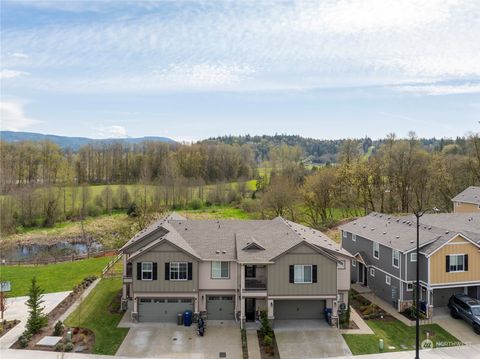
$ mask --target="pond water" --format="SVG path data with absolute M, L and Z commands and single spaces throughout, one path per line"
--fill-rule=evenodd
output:
M 30 260 L 54 258 L 71 255 L 79 255 L 86 254 L 88 250 L 87 244 L 79 242 L 76 243 L 64 241 L 66 242 L 59 242 L 51 244 L 40 244 L 18 245 L 13 246 L 1 249 L 0 254 L 0 259 L 10 261 L 26 261 Z M 90 246 L 90 253 L 101 250 L 103 246 L 99 243 L 95 242 Z

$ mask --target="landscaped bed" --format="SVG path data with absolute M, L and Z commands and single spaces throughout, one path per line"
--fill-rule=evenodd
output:
M 18 320 L 4 320 L 0 322 L 0 337 L 1 337 L 6 334 L 9 330 L 13 329 L 20 321 Z
M 353 355 L 369 354 L 385 352 L 389 352 L 415 349 L 415 327 L 411 327 L 396 319 L 389 315 L 380 308 L 359 294 L 354 292 L 351 299 L 350 304 L 365 321 L 375 334 L 342 334 Z M 420 325 L 420 342 L 427 338 L 427 333 L 430 340 L 436 345 L 458 345 L 459 340 L 447 332 L 437 324 Z M 380 352 L 379 343 L 382 338 L 384 342 L 384 349 Z
M 92 352 L 98 354 L 114 355 L 128 332 L 128 328 L 116 328 L 124 313 L 118 311 L 118 306 L 116 302 L 119 300 L 118 294 L 121 289 L 122 282 L 120 277 L 108 279 L 102 279 L 77 309 L 69 316 L 65 322 L 66 326 L 84 328 L 91 330 L 95 338 L 95 341 Z

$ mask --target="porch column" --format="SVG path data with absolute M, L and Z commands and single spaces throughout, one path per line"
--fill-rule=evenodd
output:
M 268 319 L 274 319 L 274 300 L 270 299 L 267 299 L 267 304 L 268 310 L 267 308 L 268 315 Z

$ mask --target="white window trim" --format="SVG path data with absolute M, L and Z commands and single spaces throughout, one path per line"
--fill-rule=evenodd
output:
M 355 242 L 356 242 L 356 234 L 352 234 L 352 241 Z
M 400 254 L 398 250 L 392 249 L 392 266 L 396 268 L 399 268 L 400 260 Z M 398 255 L 398 265 L 395 265 L 395 253 L 399 254 Z
M 313 283 L 313 265 L 294 265 L 294 284 L 309 284 Z M 303 279 L 303 281 L 296 281 L 295 275 L 295 271 L 297 267 L 302 267 Z M 310 281 L 305 281 L 304 274 L 305 273 L 304 270 L 305 267 L 310 267 L 311 271 L 311 276 Z
M 153 262 L 142 262 L 141 267 L 141 280 L 144 281 L 149 281 L 153 280 Z M 145 270 L 144 268 L 144 264 L 149 264 L 151 265 L 151 269 L 149 270 Z M 151 273 L 151 278 L 144 278 L 144 273 Z
M 416 252 L 412 252 L 411 254 L 410 252 L 410 262 L 417 262 L 418 256 L 417 258 L 417 254 Z M 413 256 L 415 256 L 415 259 L 413 259 Z
M 408 292 L 412 292 L 414 287 L 414 284 L 412 283 L 406 283 L 406 291 Z M 409 290 L 409 285 L 411 285 L 411 287 Z
M 356 267 L 357 263 L 357 261 L 356 260 L 352 260 L 352 267 Z
M 346 267 L 346 260 L 340 260 L 340 262 L 337 262 L 337 269 L 339 269 L 344 270 Z
M 375 268 L 370 268 L 370 275 L 371 277 L 375 277 Z
M 391 277 L 387 275 L 385 278 L 385 281 L 387 285 L 391 285 Z
M 348 236 L 346 231 L 342 231 L 342 238 L 346 239 L 347 237 Z
M 227 261 L 212 261 L 211 264 L 211 278 L 214 279 L 230 279 L 230 263 Z M 214 273 L 214 263 L 220 263 L 220 276 L 215 276 Z M 225 277 L 222 276 L 222 263 L 227 263 L 227 276 Z M 188 271 L 188 268 L 187 269 Z M 188 278 L 188 275 L 187 276 Z
M 170 271 L 169 275 L 170 281 L 187 281 L 188 279 L 188 262 L 170 262 Z M 185 264 L 186 268 L 186 278 L 184 279 L 173 279 L 172 276 L 172 265 L 176 265 L 178 270 L 178 274 L 180 277 L 180 264 Z
M 377 242 L 373 242 L 373 256 L 375 259 L 379 259 L 380 253 L 380 244 Z M 375 256 L 376 249 L 375 251 L 376 246 L 378 250 L 377 251 L 378 256 Z
M 465 269 L 465 255 L 467 254 L 450 254 L 450 269 L 448 273 L 459 273 L 466 272 Z M 456 256 L 454 257 L 462 256 L 463 260 L 462 266 L 463 270 L 452 270 L 452 266 L 451 261 L 452 257 Z

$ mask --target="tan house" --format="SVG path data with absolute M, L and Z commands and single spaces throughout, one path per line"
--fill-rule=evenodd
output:
M 341 226 L 342 234 L 342 247 L 355 256 L 351 269 L 352 281 L 368 287 L 377 295 L 401 311 L 413 304 L 417 261 L 419 261 L 422 310 L 430 316 L 435 307 L 446 306 L 450 297 L 457 293 L 464 293 L 480 300 L 480 214 L 464 213 L 425 214 L 420 221 L 420 247 L 418 259 L 416 253 L 416 219 L 413 215 L 400 217 L 378 213 L 373 213 L 367 216 L 357 219 Z
M 326 307 L 332 311 L 332 319 L 335 324 L 339 303 L 347 303 L 350 284 L 350 254 L 321 232 L 278 217 L 272 220 L 189 220 L 174 214 L 156 222 L 130 240 L 121 250 L 124 262 L 123 285 L 123 304 L 131 310 L 133 320 L 143 322 L 174 322 L 178 314 L 186 310 L 207 315 L 207 320 L 236 320 L 241 323 L 258 320 L 260 310 L 267 310 L 269 318 L 273 320 L 284 319 L 299 320 L 324 318 Z
M 480 187 L 476 186 L 471 186 L 460 193 L 452 199 L 453 205 L 453 209 L 454 213 L 480 213 Z

